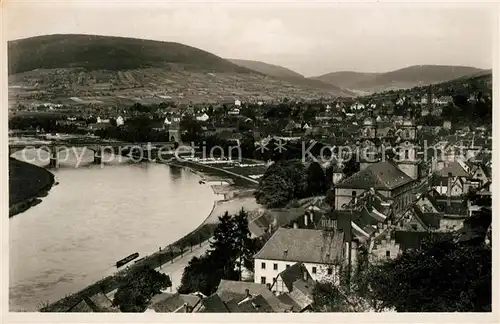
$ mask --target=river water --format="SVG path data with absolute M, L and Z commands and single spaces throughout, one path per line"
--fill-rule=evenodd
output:
M 10 311 L 36 311 L 41 303 L 55 301 L 84 287 L 116 271 L 115 261 L 138 251 L 141 257 L 174 242 L 200 225 L 209 214 L 217 197 L 209 186 L 199 184 L 199 177 L 188 170 L 152 163 L 134 163 L 125 158 L 116 158 L 102 166 L 92 164 L 92 151 L 84 152 L 81 165 L 76 169 L 77 157 L 83 152 L 78 149 L 66 156 L 58 169 L 51 170 L 59 184 L 53 187 L 41 203 L 9 219 L 9 260 Z M 29 159 L 34 164 L 41 165 L 48 164 L 46 152 L 34 150 L 14 153 L 13 157 L 23 160 Z M 103 160 L 108 160 L 111 156 L 104 156 Z

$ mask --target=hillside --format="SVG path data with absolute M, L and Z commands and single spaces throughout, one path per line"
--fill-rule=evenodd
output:
M 235 59 L 226 59 L 232 63 L 245 68 L 267 75 L 279 78 L 304 78 L 304 76 L 296 72 L 284 67 L 263 62 L 258 61 Z
M 236 65 L 208 52 L 182 44 L 130 38 L 89 35 L 47 35 L 8 42 L 8 58 L 9 74 L 19 73 L 39 69 L 66 68 L 80 67 L 89 70 L 123 70 L 158 67 L 163 68 L 168 67 L 168 64 L 181 64 L 195 69 L 214 70 L 218 72 L 228 72 L 249 73 L 249 70 Z
M 368 73 L 346 72 L 337 72 L 331 73 L 314 78 L 343 88 L 362 91 L 377 92 L 389 90 L 404 89 L 420 86 L 439 83 L 482 72 L 483 70 L 471 67 L 461 66 L 422 65 L 421 65 L 417 65 L 385 73 Z
M 247 60 L 227 59 L 231 62 L 240 66 L 259 73 L 278 79 L 289 82 L 298 86 L 310 88 L 336 91 L 343 92 L 347 92 L 347 91 L 333 84 L 313 79 L 307 78 L 300 74 L 287 68 L 280 66 L 269 64 L 264 62 Z M 354 95 L 354 93 L 348 93 Z
M 338 72 L 334 72 L 311 78 L 312 79 L 319 80 L 323 82 L 332 84 L 341 87 L 351 89 L 356 89 L 357 83 L 373 79 L 381 73 L 365 73 L 349 71 L 340 71 Z
M 86 35 L 49 35 L 8 42 L 9 88 L 9 105 L 28 104 L 38 101 L 60 102 L 64 104 L 115 104 L 135 102 L 145 103 L 169 100 L 184 102 L 203 102 L 232 101 L 236 98 L 243 100 L 271 100 L 285 97 L 307 99 L 328 98 L 354 95 L 352 93 L 319 81 L 293 77 L 274 77 L 242 67 L 208 52 L 182 44 L 129 38 Z

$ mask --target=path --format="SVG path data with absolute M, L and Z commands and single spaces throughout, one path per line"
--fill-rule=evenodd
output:
M 161 273 L 169 275 L 172 282 L 172 286 L 166 290 L 168 292 L 176 292 L 181 283 L 181 279 L 185 268 L 193 257 L 200 257 L 209 249 L 210 245 L 208 239 L 201 244 L 201 248 L 199 245 L 193 246 L 193 252 L 189 251 L 185 253 L 181 256 L 175 258 L 172 263 L 171 261 L 155 269 Z

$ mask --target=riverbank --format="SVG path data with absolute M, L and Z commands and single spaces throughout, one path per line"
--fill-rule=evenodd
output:
M 26 162 L 20 161 L 14 158 L 9 158 L 9 218 L 25 211 L 41 202 L 40 198 L 46 196 L 54 184 L 55 180 L 54 175 L 49 171 L 45 169 Z
M 232 214 L 236 213 L 243 207 L 247 209 L 259 207 L 255 202 L 253 195 L 253 183 L 238 177 L 230 176 L 223 172 L 221 173 L 209 168 L 200 168 L 195 165 L 176 165 L 168 163 L 173 167 L 178 167 L 187 169 L 200 177 L 200 185 L 210 185 L 213 191 L 224 198 L 215 200 L 211 211 L 202 223 L 195 229 L 180 239 L 156 252 L 146 256 L 129 265 L 130 266 L 98 281 L 79 291 L 53 303 L 46 305 L 39 310 L 43 312 L 65 312 L 85 297 L 91 296 L 101 292 L 108 293 L 118 288 L 124 277 L 143 266 L 149 266 L 156 268 L 165 265 L 175 264 L 176 260 L 181 259 L 183 255 L 203 244 L 208 244 L 207 240 L 211 237 L 218 221 L 218 217 L 224 214 L 226 210 Z

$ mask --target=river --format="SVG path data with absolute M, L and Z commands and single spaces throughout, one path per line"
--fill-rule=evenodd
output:
M 77 161 L 75 152 L 70 152 L 61 163 L 60 168 L 52 170 L 59 184 L 53 187 L 41 203 L 9 219 L 9 272 L 9 306 L 11 311 L 36 311 L 41 303 L 53 302 L 90 284 L 116 271 L 115 262 L 131 253 L 139 252 L 141 257 L 175 241 L 196 228 L 209 214 L 217 197 L 209 186 L 199 184 L 199 177 L 188 170 L 152 163 L 135 164 L 125 158 L 116 158 L 102 166 L 92 164 L 92 151 L 86 151 L 80 166 L 76 168 Z M 33 150 L 15 153 L 13 157 L 23 160 L 37 158 L 32 163 L 38 165 L 48 164 L 46 152 Z M 80 155 L 82 151 L 78 148 L 76 154 Z M 112 156 L 104 156 L 103 160 L 107 160 Z

